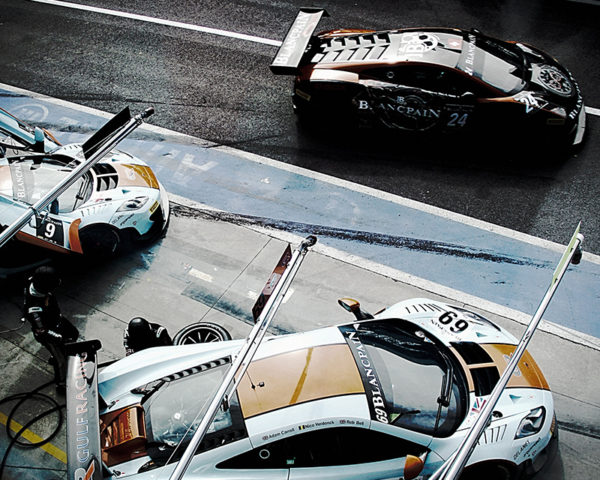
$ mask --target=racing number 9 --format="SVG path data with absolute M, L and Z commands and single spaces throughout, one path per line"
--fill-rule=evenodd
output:
M 62 246 L 64 242 L 64 231 L 62 222 L 60 220 L 52 218 L 48 216 L 37 217 L 36 234 L 38 237 L 48 242 L 57 244 Z
M 439 317 L 438 321 L 444 325 L 450 325 L 449 327 L 450 331 L 454 333 L 458 333 L 462 332 L 468 328 L 468 322 L 462 319 L 456 320 L 458 316 L 457 312 L 451 311 L 446 311 Z

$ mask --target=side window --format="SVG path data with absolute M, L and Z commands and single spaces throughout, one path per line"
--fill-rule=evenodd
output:
M 337 427 L 339 428 L 323 429 L 301 434 L 264 445 L 220 463 L 216 468 L 225 469 L 270 469 L 331 466 L 359 464 L 380 461 L 403 457 L 410 454 L 418 456 L 425 451 L 425 447 L 383 433 L 360 428 L 348 427 Z
M 401 86 L 420 89 L 447 94 L 459 96 L 467 92 L 484 96 L 490 94 L 474 81 L 459 73 L 450 69 L 434 66 L 419 65 L 417 66 L 406 65 L 404 66 L 393 66 L 385 68 L 370 69 L 363 71 L 361 76 L 391 83 Z

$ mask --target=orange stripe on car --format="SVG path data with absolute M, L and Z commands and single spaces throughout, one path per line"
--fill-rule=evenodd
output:
M 77 219 L 72 222 L 69 228 L 69 241 L 70 249 L 75 252 L 79 253 L 83 253 L 79 236 L 79 227 L 81 223 L 81 219 Z
M 158 181 L 155 175 L 149 166 L 144 165 L 124 164 L 113 164 L 118 173 L 119 177 L 119 186 L 143 186 L 158 189 L 159 187 Z
M 21 241 L 27 243 L 62 253 L 68 252 L 68 249 L 53 243 L 48 242 L 41 239 L 35 236 L 28 234 L 24 232 L 19 232 L 16 234 L 16 238 Z
M 281 408 L 319 399 L 342 395 L 365 393 L 360 374 L 350 350 L 346 344 L 336 344 L 302 349 L 277 355 L 252 362 L 240 383 L 237 390 L 244 418 L 248 418 Z
M 529 352 L 525 351 L 518 364 L 518 368 L 512 376 L 506 388 L 517 387 L 526 387 L 550 390 L 549 386 L 539 367 Z M 497 367 L 500 375 L 504 372 L 516 347 L 515 345 L 505 344 L 482 344 L 481 346 L 490 356 Z

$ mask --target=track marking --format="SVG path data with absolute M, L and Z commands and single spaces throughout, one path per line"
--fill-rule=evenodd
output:
M 213 28 L 201 26 L 136 14 L 115 10 L 78 4 L 56 0 L 30 0 L 34 2 L 46 4 L 107 15 L 131 19 L 167 26 L 233 38 L 264 44 L 277 47 L 281 46 L 282 42 L 275 40 Z
M 403 206 L 492 233 L 560 253 L 564 252 L 564 245 L 510 229 L 427 204 L 358 184 L 329 175 L 317 172 L 230 147 L 221 145 L 210 147 L 234 156 L 323 182 L 394 203 Z M 106 119 L 110 119 L 115 115 L 106 112 L 9 85 L 0 83 L 0 88 L 54 104 L 63 107 L 77 110 Z M 144 123 L 139 129 L 177 138 L 178 137 L 196 143 L 200 142 L 206 144 L 211 143 L 202 139 L 164 128 Z M 600 256 L 583 250 L 583 256 L 584 260 L 600 265 Z
M 67 465 L 67 456 L 65 452 L 59 448 L 50 443 L 38 447 L 54 457 L 63 463 Z M 31 431 L 27 429 L 20 435 L 31 443 L 37 443 L 43 441 L 44 439 Z M 10 426 L 11 430 L 15 433 L 19 432 L 23 426 L 12 419 Z M 8 418 L 4 413 L 0 412 L 0 424 L 6 426 Z
M 194 268 L 191 268 L 188 273 L 190 275 L 197 278 L 202 280 L 208 283 L 212 283 L 213 281 L 213 277 L 209 274 L 203 272 Z
M 29 0 L 33 2 L 57 6 L 96 13 L 113 16 L 132 19 L 156 24 L 222 36 L 239 39 L 272 46 L 279 47 L 282 45 L 282 41 L 229 31 L 175 21 L 115 10 L 72 3 L 59 0 Z M 585 107 L 586 113 L 600 117 L 600 109 L 589 107 Z M 570 0 L 573 1 L 582 1 L 580 0 Z
M 585 110 L 587 114 L 595 115 L 596 116 L 600 116 L 600 109 L 591 107 L 585 107 Z

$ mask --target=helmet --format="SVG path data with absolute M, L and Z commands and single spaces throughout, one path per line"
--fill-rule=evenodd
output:
M 137 351 L 152 346 L 155 340 L 155 335 L 151 325 L 147 320 L 141 317 L 133 317 L 130 321 L 127 328 L 127 343 L 128 347 L 135 351 Z
M 47 266 L 41 266 L 36 269 L 32 277 L 32 284 L 34 289 L 41 294 L 48 294 L 57 288 L 61 282 L 60 278 L 53 267 Z

